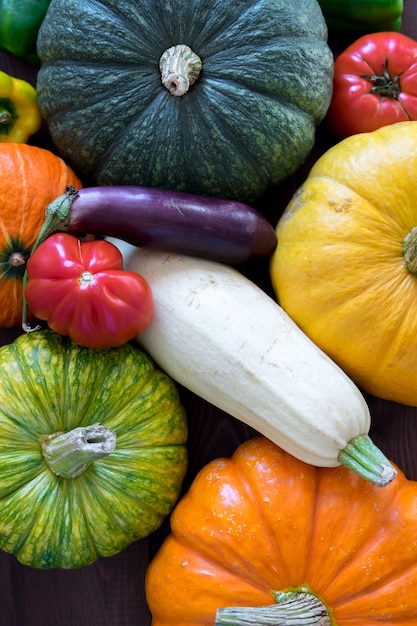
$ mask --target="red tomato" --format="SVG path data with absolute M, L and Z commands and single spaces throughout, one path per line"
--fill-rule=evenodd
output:
M 75 237 L 64 233 L 59 233 L 51 236 L 38 246 L 30 256 L 27 265 L 27 280 L 25 295 L 28 308 L 38 319 L 47 321 L 49 327 L 59 334 L 68 336 L 75 342 L 85 347 L 96 348 L 114 347 L 123 344 L 145 330 L 150 323 L 153 313 L 153 300 L 151 288 L 147 281 L 139 274 L 123 270 L 123 258 L 117 247 L 106 240 L 81 241 Z
M 335 59 L 334 70 L 333 94 L 327 117 L 328 126 L 333 133 L 340 138 L 359 133 L 372 131 L 383 126 L 403 121 L 417 120 L 417 41 L 397 32 L 380 32 L 366 35 L 358 39 L 347 48 Z

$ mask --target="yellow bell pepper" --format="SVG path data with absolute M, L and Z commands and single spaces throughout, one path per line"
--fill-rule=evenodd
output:
M 4 72 L 0 71 L 0 142 L 6 142 L 27 143 L 30 136 L 34 134 L 40 129 L 42 122 L 42 118 L 38 105 L 36 89 L 29 83 L 21 79 L 12 77 Z

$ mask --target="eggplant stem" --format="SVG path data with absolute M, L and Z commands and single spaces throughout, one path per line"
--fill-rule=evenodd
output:
M 46 207 L 45 216 L 45 220 L 32 249 L 30 254 L 33 254 L 37 247 L 52 234 L 57 231 L 62 232 L 70 232 L 71 207 L 74 200 L 78 194 L 78 190 L 72 186 L 68 185 L 64 194 L 56 198 Z M 42 329 L 40 325 L 33 327 L 27 320 L 27 302 L 25 296 L 25 290 L 27 282 L 27 268 L 23 277 L 22 290 L 23 288 L 22 316 L 22 329 L 27 333 L 33 332 Z

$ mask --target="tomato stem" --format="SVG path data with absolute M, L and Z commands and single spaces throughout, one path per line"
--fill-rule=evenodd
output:
M 45 461 L 53 473 L 58 476 L 69 479 L 76 478 L 86 471 L 93 462 L 110 454 L 114 451 L 116 443 L 116 436 L 114 431 L 97 424 L 84 427 L 79 427 L 67 432 L 60 432 L 45 436 L 41 442 L 42 454 Z
M 398 473 L 394 467 L 377 446 L 372 441 L 368 435 L 358 435 L 350 441 L 340 453 L 338 458 L 339 462 L 355 472 L 363 478 L 378 486 L 384 486 L 390 483 Z
M 360 74 L 360 77 L 367 80 L 372 84 L 371 93 L 383 97 L 387 97 L 398 100 L 400 93 L 401 95 L 400 77 L 397 75 L 393 76 L 389 73 L 388 66 L 388 58 L 386 58 L 384 64 L 383 73 L 382 75 L 374 74 L 372 75 Z
M 278 604 L 259 607 L 236 607 L 217 609 L 215 626 L 334 626 L 334 622 L 331 617 L 327 608 L 320 599 L 311 592 L 300 590 L 285 592 L 272 592 Z

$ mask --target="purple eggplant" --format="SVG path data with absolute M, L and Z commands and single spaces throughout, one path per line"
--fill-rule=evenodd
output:
M 104 186 L 100 187 L 88 187 L 77 190 L 69 188 L 64 196 L 59 197 L 48 207 L 45 229 L 40 236 L 42 240 L 53 231 L 65 230 L 77 235 L 85 234 L 118 238 L 138 247 L 146 247 L 195 256 L 230 264 L 241 263 L 254 256 L 270 257 L 277 244 L 275 230 L 265 217 L 255 209 L 237 201 L 192 195 L 187 193 L 135 186 Z

